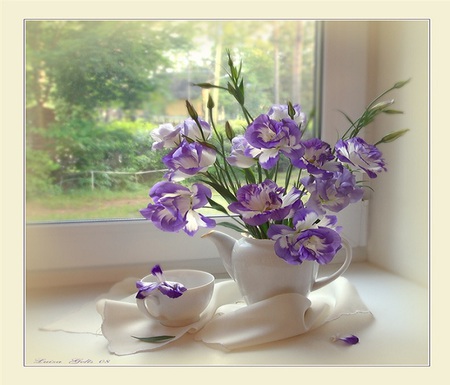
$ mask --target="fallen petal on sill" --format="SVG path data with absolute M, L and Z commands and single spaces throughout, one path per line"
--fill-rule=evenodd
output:
M 344 342 L 349 345 L 354 345 L 358 343 L 359 343 L 359 339 L 357 336 L 353 335 L 352 335 L 345 337 L 340 337 L 337 335 L 331 338 L 332 341 L 335 342 L 340 341 Z

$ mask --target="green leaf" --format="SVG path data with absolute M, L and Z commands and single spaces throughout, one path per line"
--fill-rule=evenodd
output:
M 353 127 L 355 124 L 348 115 L 344 112 L 340 110 L 339 111 L 340 113 L 344 115 L 344 116 Z
M 236 95 L 235 96 L 237 100 L 240 105 L 244 105 L 245 100 L 244 97 L 244 87 L 243 78 L 240 83 L 240 84 L 237 85 L 236 91 Z
M 213 200 L 207 197 L 207 199 L 209 203 L 213 209 L 223 213 L 229 215 L 228 211 L 221 205 L 216 202 Z
M 242 68 L 242 61 L 241 59 L 238 71 L 238 79 L 240 77 Z
M 235 89 L 231 83 L 229 81 L 227 84 L 228 89 L 227 87 L 227 89 L 230 94 L 237 99 L 237 94 Z
M 199 141 L 197 142 L 204 146 L 214 150 L 214 151 L 218 152 L 218 149 L 211 143 L 204 141 Z
M 236 201 L 235 197 L 231 192 L 221 185 L 217 183 L 210 180 L 201 179 L 199 180 L 207 184 L 213 188 L 229 203 Z
M 221 226 L 229 228 L 240 233 L 244 231 L 245 233 L 246 231 L 246 229 L 244 228 L 229 222 L 220 222 L 216 224 L 219 226 Z
M 141 337 L 131 336 L 134 338 L 139 340 L 143 342 L 152 343 L 160 343 L 165 342 L 174 338 L 175 338 L 175 336 L 163 335 L 159 336 L 147 337 Z
M 244 172 L 246 179 L 249 183 L 254 184 L 256 183 L 256 181 L 255 177 L 253 173 L 250 169 L 246 168 L 245 168 L 241 170 Z

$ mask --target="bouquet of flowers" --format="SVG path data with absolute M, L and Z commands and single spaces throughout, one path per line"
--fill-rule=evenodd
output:
M 360 132 L 380 114 L 395 114 L 403 112 L 392 109 L 393 100 L 382 101 L 383 97 L 392 90 L 403 87 L 408 81 L 399 82 L 372 101 L 358 119 L 354 120 L 344 114 L 350 126 L 333 147 L 319 138 L 303 139 L 308 121 L 299 104 L 274 105 L 268 111 L 254 118 L 246 108 L 242 64 L 236 67 L 228 51 L 228 82 L 226 87 L 205 83 L 195 84 L 205 89 L 218 88 L 231 94 L 240 106 L 246 121 L 243 134 L 236 135 L 230 123 L 225 123 L 225 134 L 220 133 L 213 119 L 214 102 L 209 98 L 207 106 L 209 117 L 208 122 L 200 117 L 190 102 L 186 101 L 189 117 L 179 125 L 164 124 L 152 131 L 153 149 L 167 149 L 162 161 L 168 168 L 164 181 L 157 182 L 148 192 L 153 202 L 139 212 L 163 231 L 176 232 L 183 230 L 192 237 L 200 227 L 226 226 L 257 239 L 273 239 L 276 254 L 290 264 L 299 264 L 308 259 L 322 264 L 329 263 L 341 247 L 340 227 L 334 214 L 362 199 L 364 190 L 363 181 L 356 178 L 356 173 L 364 173 L 370 178 L 376 178 L 379 173 L 387 169 L 378 145 L 394 141 L 408 130 L 396 131 L 383 137 L 374 144 L 369 144 L 359 136 Z M 231 221 L 217 223 L 214 219 L 197 212 L 206 205 L 230 217 Z M 211 188 L 224 199 L 225 205 L 213 198 Z M 288 161 L 287 169 L 280 172 L 280 163 Z

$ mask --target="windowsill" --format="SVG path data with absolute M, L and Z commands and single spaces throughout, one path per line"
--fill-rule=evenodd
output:
M 356 346 L 338 347 L 327 341 L 314 339 L 314 331 L 303 335 L 249 349 L 228 353 L 208 347 L 200 342 L 195 342 L 192 335 L 188 334 L 171 344 L 151 352 L 144 352 L 127 356 L 118 356 L 108 353 L 107 340 L 100 336 L 73 333 L 40 331 L 39 327 L 44 326 L 79 308 L 85 303 L 92 300 L 109 289 L 112 284 L 106 283 L 78 286 L 67 286 L 56 289 L 42 287 L 28 290 L 26 308 L 26 328 L 25 365 L 38 366 L 35 360 L 61 361 L 60 365 L 71 366 L 70 362 L 75 359 L 89 360 L 80 366 L 90 366 L 107 361 L 109 366 L 147 365 L 157 366 L 176 365 L 213 366 L 256 365 L 286 366 L 319 365 L 414 365 L 425 366 L 429 365 L 428 318 L 428 293 L 427 289 L 412 282 L 377 268 L 365 262 L 352 263 L 345 275 L 356 288 L 365 303 L 374 316 L 374 320 L 358 334 L 361 342 Z

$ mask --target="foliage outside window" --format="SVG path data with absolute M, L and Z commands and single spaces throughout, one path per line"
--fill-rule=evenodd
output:
M 316 42 L 316 23 L 312 21 L 145 21 L 28 20 L 25 24 L 26 40 L 26 178 L 27 222 L 78 219 L 139 217 L 138 210 L 145 205 L 148 188 L 163 176 L 161 154 L 151 150 L 152 140 L 149 132 L 163 122 L 179 123 L 186 117 L 185 100 L 190 100 L 200 114 L 206 117 L 209 91 L 217 105 L 223 106 L 215 118 L 223 131 L 227 119 L 234 129 L 239 130 L 246 121 L 230 96 L 220 93 L 191 86 L 195 83 L 208 81 L 215 84 L 225 83 L 226 49 L 244 61 L 247 72 L 243 74 L 248 96 L 246 103 L 249 109 L 266 109 L 275 103 L 298 102 L 312 119 L 314 105 Z

